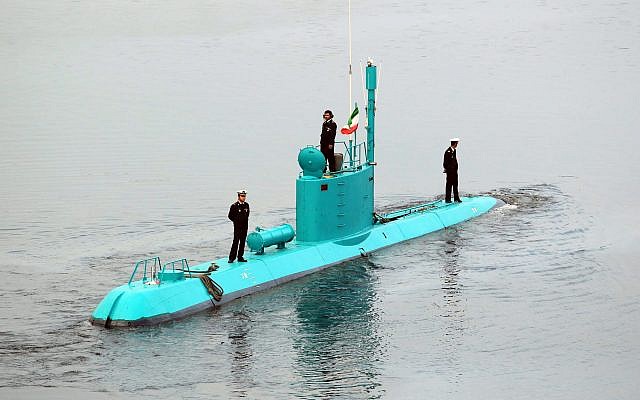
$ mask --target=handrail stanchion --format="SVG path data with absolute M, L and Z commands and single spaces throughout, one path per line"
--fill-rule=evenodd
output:
M 184 258 L 181 259 L 172 261 L 165 264 L 162 268 L 162 272 L 165 272 L 166 268 L 170 265 L 172 267 L 172 271 L 175 271 L 175 264 L 179 262 L 181 263 L 181 266 L 183 273 L 186 269 L 186 271 L 189 275 L 189 277 L 192 277 L 192 275 L 189 268 L 187 260 Z
M 143 276 L 142 280 L 144 283 L 147 279 L 147 265 L 149 261 L 154 260 L 154 267 L 157 266 L 159 267 L 161 265 L 160 258 L 158 257 L 151 257 L 153 258 L 149 258 L 136 262 L 134 269 L 128 282 L 128 286 L 129 284 L 130 286 L 140 265 L 142 264 L 144 265 Z

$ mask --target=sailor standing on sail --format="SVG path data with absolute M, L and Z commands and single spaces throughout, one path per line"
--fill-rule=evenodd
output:
M 337 128 L 336 123 L 332 120 L 333 114 L 330 110 L 326 110 L 323 115 L 324 121 L 322 128 L 320 144 L 320 149 L 328 163 L 330 172 L 336 171 L 335 164 L 334 147 Z M 326 172 L 326 165 L 324 170 Z
M 456 156 L 456 149 L 460 138 L 452 138 L 450 142 L 450 147 L 447 148 L 444 154 L 443 167 L 446 174 L 445 203 L 451 203 L 451 192 L 453 188 L 454 202 L 461 202 L 458 190 L 458 164 Z
M 240 190 L 237 192 L 238 200 L 230 206 L 228 217 L 233 222 L 234 228 L 234 236 L 228 262 L 233 264 L 237 255 L 238 262 L 247 262 L 247 260 L 243 258 L 244 250 L 248 227 L 248 220 L 250 212 L 249 204 L 246 201 L 246 190 Z

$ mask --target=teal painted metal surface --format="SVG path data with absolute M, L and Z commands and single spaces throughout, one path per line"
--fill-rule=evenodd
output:
M 141 281 L 137 281 L 132 284 L 123 285 L 112 290 L 98 306 L 92 315 L 92 322 L 107 326 L 111 320 L 114 326 L 140 325 L 135 321 L 143 321 L 150 318 L 161 316 L 166 316 L 171 320 L 170 316 L 199 303 L 208 302 L 211 297 L 199 279 L 191 278 L 167 283 L 151 285 Z
M 256 230 L 248 235 L 246 242 L 249 248 L 258 254 L 262 254 L 264 252 L 264 248 L 274 245 L 278 245 L 279 248 L 284 247 L 284 244 L 290 242 L 295 237 L 295 232 L 292 226 L 288 224 L 281 224 L 283 225 L 268 229 L 264 229 L 257 227 Z
M 313 146 L 301 150 L 297 158 L 302 171 L 296 182 L 296 239 L 286 247 L 266 248 L 293 238 L 293 227 L 284 225 L 271 230 L 252 233 L 248 239 L 249 247 L 258 253 L 248 256 L 248 262 L 228 264 L 225 258 L 200 264 L 190 268 L 184 259 L 168 263 L 159 271 L 160 259 L 156 257 L 137 262 L 128 284 L 113 289 L 98 306 L 91 317 L 92 323 L 105 326 L 131 326 L 157 323 L 177 318 L 210 308 L 248 294 L 266 289 L 345 261 L 362 256 L 385 247 L 439 230 L 485 213 L 501 203 L 494 198 L 486 196 L 462 198 L 462 203 L 447 204 L 442 201 L 423 204 L 383 215 L 374 215 L 374 155 L 376 67 L 370 63 L 367 67 L 366 84 L 368 92 L 366 163 L 363 157 L 351 154 L 355 162 L 348 169 L 326 175 L 322 173 L 325 163 L 324 156 Z M 142 280 L 133 281 L 139 266 L 143 266 Z M 216 285 L 224 291 L 221 297 L 209 292 Z M 357 143 L 351 149 L 359 148 Z
M 166 270 L 168 271 L 162 271 L 158 273 L 158 278 L 161 283 L 173 282 L 185 279 L 185 275 L 183 271 L 173 270 L 175 271 L 170 271 Z
M 297 178 L 296 187 L 296 214 L 297 242 L 316 242 L 345 237 L 371 228 L 373 224 L 374 189 L 373 166 L 364 165 L 355 171 L 347 171 L 328 178 L 312 179 Z
M 375 64 L 374 66 L 370 60 L 368 63 L 366 70 L 366 84 L 368 96 L 367 111 L 367 154 L 369 163 L 373 163 L 375 159 L 374 155 L 375 145 L 375 99 L 376 95 L 375 92 L 377 88 L 377 70 Z
M 302 170 L 302 177 L 305 179 L 318 178 L 322 177 L 326 161 L 324 155 L 319 150 L 311 146 L 303 149 L 299 152 L 298 159 L 298 163 Z
M 482 214 L 499 204 L 493 197 L 466 197 L 462 203 L 448 204 L 440 201 L 413 208 L 422 210 L 409 213 L 391 222 L 373 224 L 370 230 L 337 239 L 313 243 L 295 241 L 285 249 L 267 249 L 263 255 L 248 256 L 250 262 L 228 264 L 224 258 L 212 262 L 220 267 L 208 276 L 225 290 L 221 301 L 215 301 L 206 290 L 199 279 L 191 278 L 156 285 L 138 281 L 130 285 L 123 285 L 113 290 L 99 305 L 92 316 L 92 322 L 104 326 L 108 319 L 113 326 L 143 324 L 147 321 L 155 322 L 172 319 L 179 315 L 187 315 L 186 310 L 197 310 L 210 308 L 248 294 L 265 289 L 362 255 L 451 226 Z M 201 264 L 206 268 L 211 262 Z

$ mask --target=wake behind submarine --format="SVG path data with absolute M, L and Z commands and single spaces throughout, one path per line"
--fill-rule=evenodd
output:
M 325 157 L 314 147 L 303 148 L 297 157 L 302 171 L 296 181 L 296 232 L 291 225 L 286 224 L 270 229 L 258 228 L 247 236 L 247 245 L 254 252 L 245 263 L 228 264 L 226 257 L 192 266 L 184 258 L 161 265 L 159 256 L 137 262 L 128 283 L 112 289 L 99 304 L 89 319 L 92 324 L 108 328 L 157 324 L 187 316 L 284 283 L 349 260 L 364 256 L 371 252 L 451 226 L 485 213 L 503 203 L 498 199 L 488 196 L 464 197 L 460 203 L 431 202 L 381 215 L 374 213 L 374 180 L 376 164 L 374 155 L 375 105 L 377 82 L 377 68 L 370 60 L 366 68 L 367 108 L 366 141 L 358 143 L 354 140 L 345 145 L 345 161 L 335 164 L 343 167 L 329 175 L 324 175 Z

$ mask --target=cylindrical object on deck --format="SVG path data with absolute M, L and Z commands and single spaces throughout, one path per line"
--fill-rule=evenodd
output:
M 303 171 L 303 176 L 305 179 L 314 178 L 318 178 L 322 177 L 326 162 L 324 155 L 317 149 L 313 147 L 307 147 L 300 150 L 298 157 L 298 162 Z
M 343 163 L 344 161 L 344 157 L 342 153 L 334 153 L 335 166 L 335 170 L 338 171 L 342 170 Z
M 250 233 L 247 237 L 246 242 L 250 249 L 254 251 L 260 252 L 265 248 L 274 245 L 285 245 L 283 244 L 289 242 L 295 237 L 295 232 L 292 226 L 288 224 L 285 224 L 269 229 L 261 229 Z

